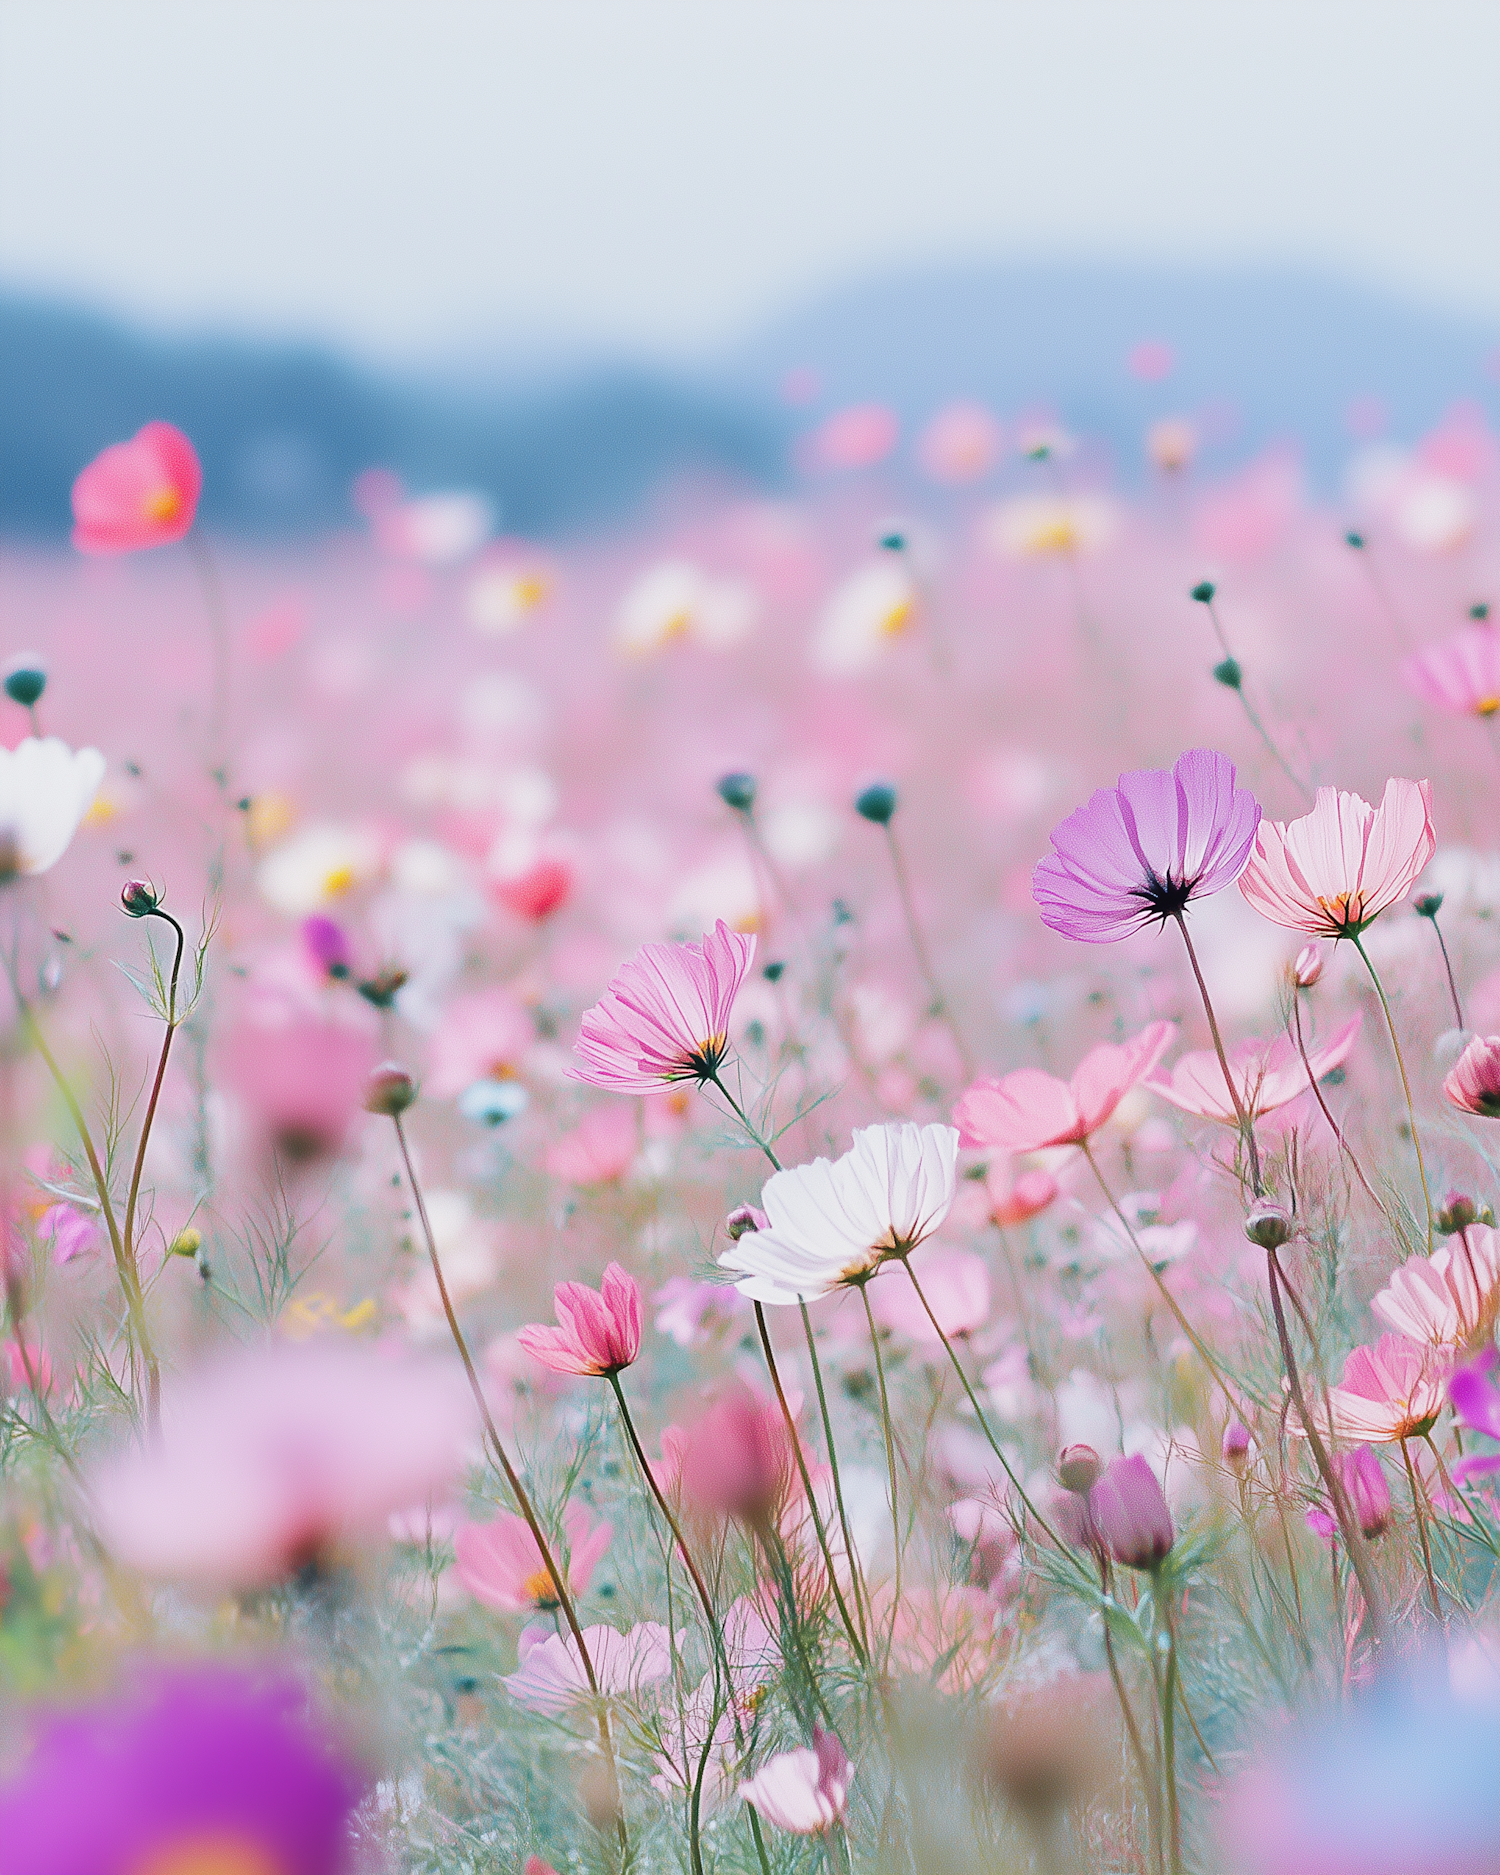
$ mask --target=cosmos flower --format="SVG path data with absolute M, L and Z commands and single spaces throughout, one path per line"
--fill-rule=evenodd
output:
M 464 1522 L 454 1534 L 456 1572 L 465 1589 L 481 1603 L 504 1612 L 521 1612 L 556 1607 L 556 1588 L 534 1536 L 523 1517 L 506 1512 L 487 1522 Z M 614 1527 L 606 1520 L 595 1521 L 583 1504 L 571 1501 L 562 1512 L 562 1523 L 567 1542 L 566 1581 L 575 1596 L 587 1591 L 594 1569 L 610 1545 Z
M 1110 1118 L 1127 1093 L 1150 1074 L 1173 1039 L 1176 1024 L 1158 1020 L 1122 1045 L 1102 1044 L 1088 1052 L 1068 1082 L 1039 1069 L 1018 1069 L 1003 1077 L 983 1079 L 973 1084 L 960 1098 L 952 1113 L 962 1144 L 1022 1153 L 1084 1142 Z
M 1409 892 L 1435 851 L 1430 782 L 1388 779 L 1380 806 L 1373 807 L 1356 795 L 1329 788 L 1319 788 L 1312 811 L 1291 823 L 1261 823 L 1250 861 L 1239 881 L 1245 899 L 1269 921 L 1317 938 L 1353 938 Z
M 815 1725 L 813 1745 L 777 1754 L 765 1762 L 758 1774 L 740 1785 L 741 1800 L 754 1805 L 762 1817 L 775 1827 L 796 1834 L 822 1833 L 843 1820 L 852 1778 L 851 1762 L 837 1736 Z
M 714 1514 L 732 1516 L 758 1527 L 772 1517 L 791 1492 L 795 1460 L 785 1422 L 776 1402 L 761 1399 L 740 1383 L 727 1390 L 706 1412 L 683 1431 L 677 1431 L 669 1455 L 667 1436 L 663 1435 L 663 1456 L 675 1458 L 678 1481 L 686 1501 Z
M 988 1321 L 991 1311 L 991 1294 L 988 1268 L 983 1258 L 974 1252 L 931 1242 L 924 1252 L 921 1277 L 923 1293 L 944 1334 L 952 1338 L 974 1333 Z M 911 1283 L 881 1283 L 872 1293 L 870 1306 L 877 1322 L 921 1346 L 940 1346 L 939 1336 Z
M 57 737 L 26 737 L 13 750 L 0 748 L 0 882 L 24 875 L 45 873 L 61 858 L 93 802 L 105 772 L 105 757 L 95 748 L 73 751 Z
M 722 919 L 700 941 L 682 944 L 648 943 L 616 973 L 600 1002 L 584 1014 L 574 1051 L 582 1066 L 572 1071 L 575 1078 L 616 1093 L 650 1093 L 676 1082 L 711 1080 L 727 1056 L 729 1013 L 755 955 L 756 938 L 731 931 Z
M 83 552 L 102 556 L 123 553 L 181 540 L 193 526 L 203 475 L 194 447 L 182 432 L 166 422 L 148 422 L 132 439 L 107 447 L 79 473 L 72 488 L 73 544 Z
M 851 1150 L 834 1163 L 824 1159 L 775 1173 L 764 1187 L 761 1202 L 770 1227 L 746 1232 L 719 1257 L 720 1266 L 734 1273 L 741 1293 L 762 1303 L 789 1304 L 823 1295 L 843 1284 L 867 1281 L 888 1258 L 905 1257 L 939 1229 L 953 1202 L 959 1134 L 953 1127 L 902 1122 L 856 1130 Z
M 1318 1081 L 1348 1060 L 1358 1035 L 1361 1017 L 1355 1015 L 1325 1046 L 1309 1049 L 1307 1067 L 1293 1043 L 1284 1034 L 1268 1041 L 1249 1041 L 1229 1050 L 1229 1064 L 1245 1113 L 1254 1119 L 1288 1104 L 1309 1089 L 1308 1066 Z M 1166 1072 L 1147 1078 L 1145 1087 L 1185 1112 L 1233 1125 L 1238 1123 L 1218 1056 L 1210 1050 L 1185 1054 Z
M 1163 1561 L 1175 1543 L 1175 1532 L 1169 1507 L 1157 1477 L 1143 1456 L 1114 1457 L 1087 1493 L 1088 1526 L 1117 1562 L 1137 1570 L 1152 1569 Z
M 1051 833 L 1052 851 L 1035 868 L 1032 890 L 1045 924 L 1069 938 L 1093 943 L 1114 942 L 1153 922 L 1181 914 L 1193 901 L 1231 885 L 1246 866 L 1262 814 L 1252 794 L 1237 787 L 1235 764 L 1213 751 L 1194 749 L 1183 754 L 1171 769 L 1122 773 L 1115 788 L 1100 790 Z
M 1400 668 L 1403 681 L 1420 699 L 1452 713 L 1487 719 L 1500 712 L 1500 635 L 1489 626 L 1471 626 L 1407 658 Z
M 1443 1093 L 1455 1107 L 1479 1117 L 1500 1118 L 1500 1036 L 1475 1036 L 1467 1045 L 1458 1060 L 1443 1081 Z
M 1500 1298 L 1500 1232 L 1475 1222 L 1456 1233 L 1430 1257 L 1415 1256 L 1402 1263 L 1371 1301 L 1372 1311 L 1385 1326 L 1415 1342 L 1439 1348 L 1459 1348 L 1492 1331 Z
M 585 1626 L 583 1636 L 602 1697 L 636 1699 L 643 1688 L 663 1681 L 671 1671 L 672 1649 L 669 1631 L 659 1623 L 643 1621 L 624 1633 L 608 1625 Z M 591 1693 L 580 1653 L 572 1637 L 528 1628 L 520 1635 L 518 1671 L 501 1679 L 518 1705 L 554 1717 Z
M 9 1786 L 0 1787 L 0 1875 L 262 1875 L 343 1875 L 354 1863 L 348 1820 L 367 1780 L 324 1730 L 306 1716 L 307 1690 L 288 1677 L 262 1677 L 219 1665 L 151 1673 L 132 1690 L 53 1722 Z
M 1396 1333 L 1385 1333 L 1375 1345 L 1356 1347 L 1347 1358 L 1340 1383 L 1328 1390 L 1332 1437 L 1353 1443 L 1392 1443 L 1429 1430 L 1445 1402 L 1444 1365 L 1427 1349 Z
M 641 1291 L 635 1279 L 614 1261 L 604 1271 L 600 1291 L 578 1282 L 558 1283 L 553 1294 L 558 1325 L 531 1324 L 518 1331 L 519 1345 L 553 1372 L 582 1376 L 610 1377 L 633 1363 L 639 1353 L 642 1331 Z
M 222 1356 L 214 1366 L 164 1387 L 161 1438 L 148 1446 L 121 1450 L 98 1464 L 90 1481 L 100 1536 L 115 1559 L 147 1575 L 199 1586 L 244 1588 L 267 1585 L 384 1530 L 390 1515 L 447 1490 L 459 1470 L 474 1416 L 470 1396 L 455 1368 L 390 1359 L 362 1345 L 320 1339 Z

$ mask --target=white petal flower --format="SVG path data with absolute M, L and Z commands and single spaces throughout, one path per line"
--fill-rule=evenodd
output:
M 770 1228 L 744 1234 L 718 1261 L 735 1274 L 739 1291 L 754 1300 L 778 1305 L 813 1299 L 841 1286 L 866 1280 L 887 1257 L 906 1255 L 941 1226 L 954 1199 L 958 1134 L 952 1126 L 904 1122 L 873 1126 L 854 1132 L 852 1149 L 835 1163 L 824 1159 L 776 1173 L 765 1185 L 761 1200 Z
M 46 872 L 60 859 L 94 800 L 105 771 L 105 757 L 95 748 L 72 751 L 61 739 L 27 737 L 13 750 L 0 749 L 0 865 L 5 876 Z

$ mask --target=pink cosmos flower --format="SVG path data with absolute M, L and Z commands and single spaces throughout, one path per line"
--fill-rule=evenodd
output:
M 1438 1348 L 1460 1348 L 1493 1330 L 1500 1294 L 1500 1231 L 1476 1223 L 1459 1230 L 1431 1257 L 1414 1256 L 1401 1265 L 1371 1301 L 1372 1311 L 1385 1326 L 1415 1342 Z
M 1409 891 L 1435 851 L 1430 782 L 1388 779 L 1380 806 L 1372 807 L 1358 795 L 1321 787 L 1310 813 L 1290 823 L 1261 823 L 1250 861 L 1240 879 L 1240 890 L 1250 904 L 1271 922 L 1320 938 L 1353 938 Z
M 1371 1446 L 1365 1443 L 1352 1452 L 1340 1455 L 1335 1460 L 1342 1484 L 1363 1535 L 1370 1541 L 1378 1539 L 1389 1527 L 1392 1510 L 1391 1492 L 1381 1462 Z M 1338 1533 L 1337 1521 L 1327 1509 L 1316 1507 L 1307 1512 L 1307 1525 L 1326 1542 L 1332 1542 Z
M 774 1755 L 753 1778 L 740 1785 L 739 1795 L 775 1827 L 795 1834 L 815 1834 L 829 1829 L 843 1820 L 852 1778 L 851 1762 L 837 1736 L 815 1725 L 813 1745 Z
M 1500 1118 L 1500 1036 L 1474 1036 L 1443 1081 L 1443 1091 L 1451 1103 L 1462 1110 L 1481 1117 Z
M 453 1098 L 478 1081 L 513 1079 L 517 1065 L 535 1040 L 535 1027 L 527 1008 L 513 992 L 500 986 L 454 997 L 448 1004 L 434 1037 L 427 1081 L 428 1091 L 437 1098 Z
M 991 1296 L 988 1270 L 983 1258 L 973 1252 L 934 1243 L 924 1250 L 920 1278 L 926 1299 L 943 1330 L 950 1338 L 970 1334 L 984 1326 L 991 1313 Z M 940 1339 L 910 1282 L 874 1284 L 869 1296 L 876 1322 L 921 1346 L 940 1347 Z
M 1229 1066 L 1246 1113 L 1253 1119 L 1286 1105 L 1309 1090 L 1308 1072 L 1295 1045 L 1284 1034 L 1269 1041 L 1244 1042 L 1229 1052 Z M 1148 1089 L 1188 1113 L 1234 1125 L 1238 1123 L 1220 1062 L 1213 1050 L 1185 1054 L 1166 1072 L 1154 1075 L 1144 1083 Z M 1320 1080 L 1347 1060 L 1361 1028 L 1357 1014 L 1324 1046 L 1307 1051 L 1313 1078 Z
M 362 1024 L 338 1014 L 303 1013 L 279 1006 L 254 1004 L 226 1037 L 226 1079 L 247 1105 L 266 1144 L 279 1155 L 298 1165 L 342 1150 L 363 1101 L 371 1071 L 378 1058 L 375 1038 Z
M 1001 1078 L 976 1081 L 958 1100 L 952 1116 L 965 1146 L 997 1147 L 1017 1153 L 1084 1142 L 1110 1118 L 1126 1094 L 1153 1070 L 1173 1038 L 1175 1024 L 1158 1020 L 1123 1045 L 1103 1044 L 1088 1052 L 1068 1082 L 1039 1069 L 1019 1069 Z
M 353 1538 L 372 1538 L 384 1532 L 390 1515 L 447 1490 L 460 1468 L 473 1420 L 472 1401 L 456 1368 L 388 1359 L 367 1347 L 322 1339 L 237 1353 L 164 1389 L 161 1440 L 102 1461 L 91 1482 L 98 1529 L 110 1553 L 128 1566 L 155 1577 L 215 1587 L 244 1588 L 268 1585 Z
M 1170 1510 L 1158 1479 L 1145 1458 L 1139 1455 L 1113 1458 L 1087 1493 L 1088 1526 L 1118 1563 L 1139 1570 L 1153 1569 L 1163 1561 L 1175 1542 L 1175 1532 Z
M 537 1543 L 523 1516 L 505 1513 L 486 1523 L 462 1523 L 454 1537 L 456 1572 L 465 1589 L 484 1605 L 509 1613 L 556 1607 L 556 1589 Z M 595 1521 L 585 1506 L 571 1501 L 563 1512 L 562 1523 L 567 1542 L 566 1579 L 575 1595 L 586 1591 L 595 1567 L 609 1547 L 614 1528 L 607 1520 Z
M 1180 915 L 1192 901 L 1227 887 L 1239 876 L 1250 853 L 1262 811 L 1252 795 L 1236 786 L 1236 766 L 1217 752 L 1198 749 L 1185 752 L 1171 769 L 1122 773 L 1116 788 L 1099 790 L 1051 833 L 1052 850 L 1034 870 L 1032 892 L 1045 924 L 1072 940 L 1095 943 L 1115 942 L 1155 921 Z
M 682 944 L 649 943 L 619 969 L 600 1001 L 583 1015 L 575 1050 L 581 1064 L 573 1077 L 616 1093 L 652 1093 L 671 1083 L 690 1080 L 705 1082 L 715 1074 L 728 1053 L 728 1025 L 733 1003 L 756 953 L 756 937 L 732 932 L 722 919 L 699 942 Z
M 60 1267 L 81 1254 L 97 1250 L 103 1242 L 100 1224 L 96 1219 L 65 1201 L 51 1204 L 42 1214 L 37 1223 L 38 1236 L 52 1243 L 54 1262 Z
M 572 1130 L 557 1137 L 546 1149 L 545 1164 L 550 1176 L 573 1184 L 590 1185 L 609 1183 L 621 1178 L 634 1160 L 638 1144 L 638 1111 L 611 1103 L 589 1111 Z
M 1489 626 L 1471 626 L 1407 658 L 1401 667 L 1401 676 L 1408 688 L 1424 701 L 1455 714 L 1488 718 L 1500 711 L 1500 635 Z
M 551 1371 L 571 1375 L 608 1377 L 633 1363 L 639 1352 L 642 1333 L 641 1292 L 635 1278 L 613 1261 L 606 1268 L 599 1291 L 577 1282 L 558 1283 L 553 1293 L 558 1325 L 532 1324 L 519 1330 L 519 1345 Z
M 1449 1378 L 1448 1393 L 1458 1420 L 1466 1429 L 1500 1442 L 1500 1387 L 1495 1379 L 1500 1357 L 1491 1347 L 1477 1359 L 1457 1369 Z M 1490 1475 L 1500 1470 L 1500 1453 L 1466 1455 L 1455 1468 L 1455 1480 L 1461 1484 L 1471 1477 Z
M 685 1499 L 705 1510 L 737 1517 L 757 1526 L 770 1518 L 789 1495 L 795 1461 L 785 1424 L 777 1402 L 762 1400 L 738 1383 L 684 1432 L 679 1450 L 679 1477 Z
M 528 1627 L 520 1636 L 518 1671 L 501 1679 L 518 1705 L 554 1717 L 578 1701 L 590 1697 L 589 1681 L 573 1638 Z M 636 1699 L 644 1688 L 666 1679 L 671 1671 L 672 1649 L 668 1629 L 655 1622 L 642 1622 L 625 1633 L 604 1624 L 583 1628 L 584 1641 L 603 1697 Z
M 492 877 L 488 882 L 488 889 L 497 902 L 517 916 L 530 922 L 540 924 L 565 903 L 574 887 L 574 868 L 562 857 L 544 855 L 534 859 L 521 870 Z
M 116 555 L 183 539 L 193 524 L 201 487 L 201 467 L 191 441 L 172 425 L 160 421 L 148 423 L 131 440 L 107 447 L 77 476 L 71 493 L 74 519 L 73 544 L 82 551 L 98 555 Z
M 1356 1347 L 1347 1358 L 1340 1384 L 1329 1389 L 1332 1437 L 1354 1443 L 1392 1443 L 1429 1431 L 1445 1400 L 1443 1366 L 1430 1349 L 1419 1346 L 1401 1334 L 1387 1333 L 1373 1346 Z

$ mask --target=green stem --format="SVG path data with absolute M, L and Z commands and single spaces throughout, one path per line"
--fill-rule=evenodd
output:
M 1395 1055 L 1408 1109 L 1409 1120 L 1426 1212 L 1428 1254 L 1433 1250 L 1434 1216 L 1415 1113 L 1413 1096 L 1391 1009 L 1381 982 L 1362 942 L 1358 931 L 1350 933 L 1350 938 L 1365 965 L 1374 986 L 1386 1020 Z
M 868 1283 L 860 1283 L 858 1289 L 866 1316 L 876 1369 L 889 1479 L 890 1502 L 894 1550 L 893 1597 L 893 1624 L 899 1612 L 901 1597 L 902 1547 L 898 1505 L 895 1448 L 883 1359 L 877 1330 L 867 1293 Z
M 1172 914 L 1182 936 L 1204 1008 L 1214 1048 L 1218 1058 L 1242 1139 L 1246 1147 L 1250 1163 L 1252 1189 L 1256 1197 L 1261 1197 L 1263 1189 L 1259 1157 L 1252 1116 L 1247 1112 L 1231 1071 L 1208 989 L 1183 915 L 1180 911 Z
M 1434 1574 L 1426 1516 L 1409 1447 L 1409 1439 L 1403 1438 L 1400 1442 L 1415 1516 L 1429 1597 L 1435 1619 L 1441 1627 L 1443 1616 Z
M 1170 1868 L 1173 1875 L 1181 1875 L 1181 1832 L 1180 1799 L 1177 1780 L 1175 1711 L 1178 1662 L 1175 1631 L 1170 1612 L 1161 1596 L 1158 1582 L 1153 1604 L 1161 1610 L 1168 1639 L 1167 1661 L 1164 1682 L 1161 1688 L 1166 1789 L 1168 1810 Z
M 973 1063 L 964 1037 L 953 1015 L 935 972 L 919 923 L 904 857 L 891 819 L 884 824 L 887 846 L 911 945 L 929 994 L 931 1009 L 944 1023 L 953 1038 L 966 1079 L 973 1076 Z
M 823 1378 L 808 1307 L 799 1299 L 799 1307 L 815 1385 L 828 1454 L 837 1511 L 849 1566 L 852 1594 L 864 1644 L 861 1654 L 861 1666 L 866 1664 L 869 1643 L 867 1615 L 861 1588 L 859 1564 L 852 1537 L 843 1494 L 833 1431 Z
M 1386 1219 L 1390 1221 L 1385 1206 L 1368 1181 L 1353 1151 L 1329 1109 L 1311 1065 L 1300 1020 L 1300 1004 L 1295 989 L 1292 998 L 1292 1013 L 1297 1047 L 1315 1099 L 1340 1148 L 1346 1156 L 1362 1187 Z

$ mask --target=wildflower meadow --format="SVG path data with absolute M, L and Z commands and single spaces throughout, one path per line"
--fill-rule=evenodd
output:
M 680 487 L 611 532 L 550 543 L 496 535 L 482 501 L 361 475 L 341 532 L 274 550 L 206 530 L 194 440 L 158 421 L 75 467 L 72 551 L 0 545 L 0 941 L 0 1875 L 653 1875 L 1184 1875 L 1491 1875 L 1500 1870 L 1500 841 L 1500 447 L 1467 406 L 1408 448 L 1366 450 L 1337 494 L 1310 492 L 1283 452 L 1210 479 L 1189 422 L 1163 407 L 1126 469 L 1058 429 L 956 404 L 896 448 L 889 412 L 841 411 L 808 439 L 783 490 Z

